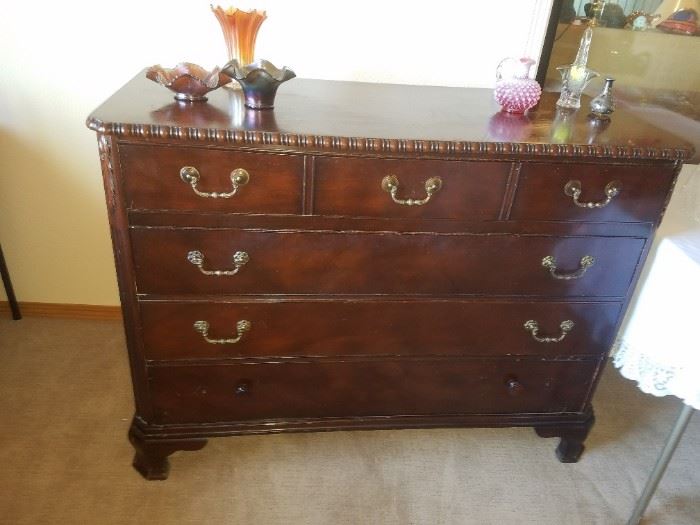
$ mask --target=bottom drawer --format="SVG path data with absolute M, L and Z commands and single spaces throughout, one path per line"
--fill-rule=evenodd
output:
M 582 411 L 599 361 L 549 361 L 517 359 L 412 359 L 408 360 L 339 362 L 323 361 L 173 366 L 157 366 L 148 368 L 155 424 L 217 422 L 282 418 L 345 417 L 361 416 L 578 412 Z

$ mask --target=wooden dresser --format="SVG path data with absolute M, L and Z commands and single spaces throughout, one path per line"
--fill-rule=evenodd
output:
M 490 90 L 401 86 L 295 79 L 280 88 L 275 111 L 244 110 L 239 92 L 224 89 L 211 93 L 209 103 L 180 103 L 140 73 L 88 118 L 98 137 L 137 410 L 128 436 L 136 449 L 134 466 L 147 479 L 165 479 L 171 452 L 202 448 L 208 437 L 279 432 L 434 427 L 533 426 L 540 436 L 561 438 L 557 453 L 560 461 L 577 462 L 593 420 L 591 399 L 612 342 L 689 145 L 619 109 L 608 126 L 590 123 L 585 112 L 555 113 L 556 94 L 547 94 L 529 118 L 499 114 Z

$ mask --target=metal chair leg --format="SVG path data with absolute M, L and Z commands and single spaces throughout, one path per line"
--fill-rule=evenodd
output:
M 677 419 L 652 472 L 629 520 L 626 525 L 638 525 L 653 495 L 686 428 L 694 410 L 692 406 L 684 404 Z
M 13 319 L 18 320 L 22 318 L 20 310 L 14 292 L 10 278 L 9 272 L 7 267 L 1 245 L 0 246 L 0 275 L 2 279 L 8 300 Z

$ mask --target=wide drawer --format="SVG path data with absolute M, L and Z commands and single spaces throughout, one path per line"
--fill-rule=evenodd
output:
M 505 359 L 481 360 L 449 360 L 445 359 L 337 362 L 320 361 L 252 364 L 150 367 L 148 373 L 155 424 L 215 422 L 283 418 L 378 416 L 432 414 L 476 414 L 577 412 L 583 409 L 599 361 L 545 361 Z
M 408 217 L 483 220 L 498 220 L 504 196 L 504 192 L 511 164 L 503 162 L 473 162 L 430 160 L 402 160 L 329 157 L 315 158 L 314 199 L 314 214 L 326 215 L 381 217 Z M 394 176 L 397 185 L 394 198 L 399 201 L 429 199 L 423 204 L 396 203 L 393 199 L 388 186 L 382 184 L 384 178 Z M 430 196 L 425 183 L 431 180 L 439 180 L 440 187 Z
M 302 204 L 303 157 L 299 155 L 256 153 L 194 147 L 181 147 L 127 144 L 120 146 L 120 160 L 125 189 L 126 206 L 131 209 L 183 210 L 212 211 L 235 213 L 295 214 L 301 212 Z M 234 195 L 227 198 L 198 195 L 192 185 L 181 178 L 182 167 L 194 167 L 199 175 L 196 190 L 205 193 L 225 193 L 233 191 L 232 172 L 237 169 L 244 169 L 249 175 L 247 182 L 238 184 Z
M 406 234 L 392 233 L 256 231 L 251 230 L 142 228 L 131 229 L 138 293 L 143 294 L 492 294 L 508 295 L 619 297 L 626 295 L 645 241 L 637 238 L 591 237 L 557 237 L 536 235 L 484 234 Z M 552 275 L 553 269 L 543 266 L 544 257 L 552 257 L 555 275 L 579 278 L 561 279 Z M 238 271 L 232 275 L 207 275 L 202 271 L 234 271 L 238 265 Z M 580 262 L 585 256 L 593 257 L 594 265 L 586 267 Z
M 453 300 L 371 301 L 284 300 L 272 301 L 251 300 L 235 302 L 179 302 L 145 301 L 140 303 L 143 339 L 147 359 L 152 360 L 312 356 L 411 355 L 415 356 L 444 355 L 498 356 L 506 355 L 600 355 L 610 348 L 621 307 L 618 303 L 545 302 L 510 302 Z M 530 320 L 537 322 L 538 330 L 535 334 L 523 325 Z M 572 321 L 570 332 L 562 331 L 561 324 Z M 206 333 L 197 324 L 207 322 Z M 541 340 L 548 337 L 562 340 L 555 342 Z
M 510 218 L 517 220 L 558 220 L 600 222 L 604 221 L 627 222 L 657 222 L 668 196 L 674 177 L 673 165 L 624 165 L 575 164 L 555 163 L 523 163 Z

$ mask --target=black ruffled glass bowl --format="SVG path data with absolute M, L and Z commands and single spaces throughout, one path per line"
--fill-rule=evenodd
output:
M 222 68 L 222 72 L 234 79 L 240 84 L 244 93 L 245 105 L 253 109 L 270 109 L 274 107 L 274 102 L 277 90 L 280 85 L 296 76 L 293 71 L 285 67 L 279 69 L 270 62 L 263 59 L 257 60 L 247 65 L 240 65 L 238 61 L 234 59 L 228 63 Z

